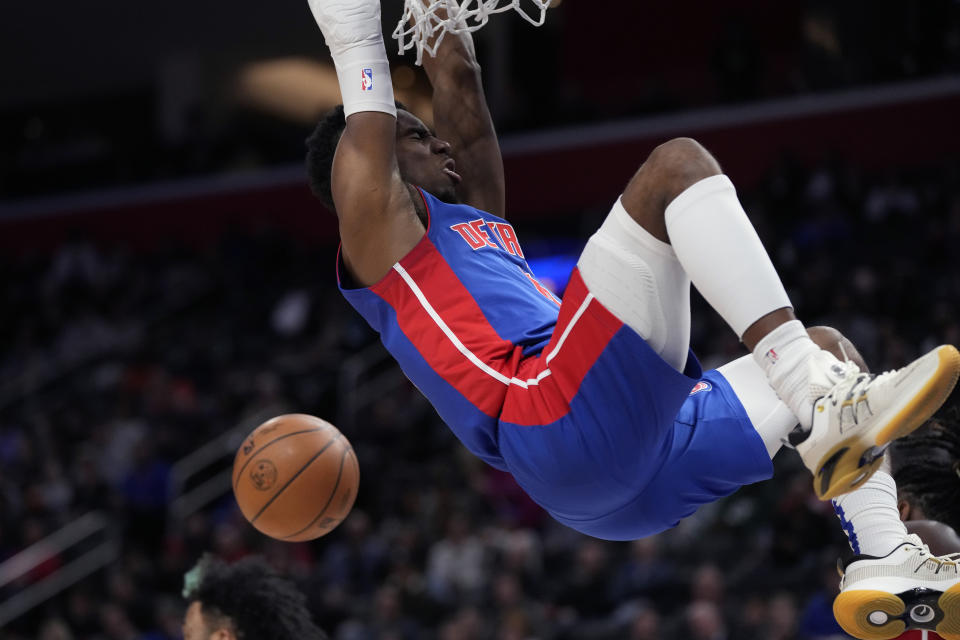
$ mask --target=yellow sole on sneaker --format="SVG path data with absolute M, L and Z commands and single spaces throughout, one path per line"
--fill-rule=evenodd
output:
M 867 481 L 882 464 L 883 459 L 881 455 L 865 466 L 861 463 L 864 453 L 874 445 L 863 445 L 858 438 L 852 438 L 838 444 L 825 455 L 818 466 L 818 470 L 814 477 L 814 490 L 820 500 L 829 500 L 855 489 Z M 826 468 L 831 468 L 829 484 L 824 480 L 823 473 Z
M 820 459 L 814 478 L 814 490 L 820 500 L 828 500 L 856 489 L 869 479 L 882 463 L 882 455 L 867 464 L 862 464 L 864 454 L 871 449 L 881 449 L 896 439 L 908 435 L 921 426 L 939 409 L 949 396 L 960 377 L 960 352 L 951 345 L 943 345 L 937 348 L 938 368 L 928 383 L 899 411 L 887 423 L 872 442 L 855 437 L 840 442 Z M 823 476 L 825 468 L 829 468 L 829 483 Z
M 874 590 L 852 590 L 839 593 L 833 604 L 834 616 L 845 632 L 861 640 L 888 640 L 899 637 L 906 629 L 905 623 L 896 617 L 905 613 L 905 605 L 902 599 L 896 595 L 887 592 Z
M 938 603 L 940 608 L 943 613 L 943 619 L 938 625 L 936 631 L 945 640 L 960 640 L 960 584 L 955 584 L 940 596 Z
M 949 396 L 960 377 L 960 352 L 952 345 L 943 345 L 937 348 L 939 359 L 938 369 L 932 378 L 911 401 L 892 418 L 890 422 L 877 436 L 876 442 L 877 446 L 886 444 L 896 439 L 907 435 L 919 427 L 940 408 Z

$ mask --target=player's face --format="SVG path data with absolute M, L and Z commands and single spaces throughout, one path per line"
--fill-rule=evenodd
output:
M 460 175 L 456 173 L 456 165 L 452 157 L 450 144 L 436 137 L 426 125 L 415 116 L 404 110 L 399 110 L 397 118 L 397 138 L 396 153 L 401 177 L 406 181 L 423 189 L 443 201 L 453 203 L 458 203 L 456 189 L 461 181 Z
M 201 603 L 194 601 L 189 606 L 186 612 L 182 628 L 183 636 L 183 640 L 235 640 L 233 634 L 227 630 L 223 629 L 211 629 L 204 617 L 202 613 Z

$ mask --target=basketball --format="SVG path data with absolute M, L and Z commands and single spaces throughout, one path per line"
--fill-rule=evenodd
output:
M 233 465 L 232 484 L 235 497 L 243 516 L 259 531 L 275 539 L 291 542 L 311 540 L 329 533 L 347 516 L 356 498 L 359 481 L 359 468 L 356 456 L 349 442 L 337 428 L 320 418 L 303 414 L 287 414 L 270 419 L 259 426 L 246 438 L 236 454 Z

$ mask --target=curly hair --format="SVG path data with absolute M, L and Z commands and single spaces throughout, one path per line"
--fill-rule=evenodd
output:
M 311 191 L 330 211 L 335 212 L 332 195 L 331 179 L 333 162 L 336 149 L 346 125 L 343 105 L 338 105 L 323 116 L 312 133 L 305 141 L 307 150 L 306 159 L 306 167 Z M 402 102 L 394 101 L 397 109 L 408 110 Z
M 921 508 L 927 518 L 944 523 L 960 532 L 960 403 L 954 403 L 943 409 L 922 427 L 910 435 L 894 442 L 890 449 L 892 473 L 903 498 Z
M 249 557 L 229 565 L 206 553 L 186 577 L 183 595 L 189 603 L 199 602 L 206 622 L 215 624 L 228 621 L 239 640 L 259 640 L 267 637 L 276 640 L 328 640 L 327 635 L 313 622 L 306 604 L 306 598 L 295 586 L 292 581 L 278 574 L 260 557 Z

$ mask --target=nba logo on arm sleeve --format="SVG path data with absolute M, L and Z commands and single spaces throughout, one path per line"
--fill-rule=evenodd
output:
M 362 69 L 361 90 L 364 91 L 371 91 L 373 88 L 373 70 L 369 68 Z

